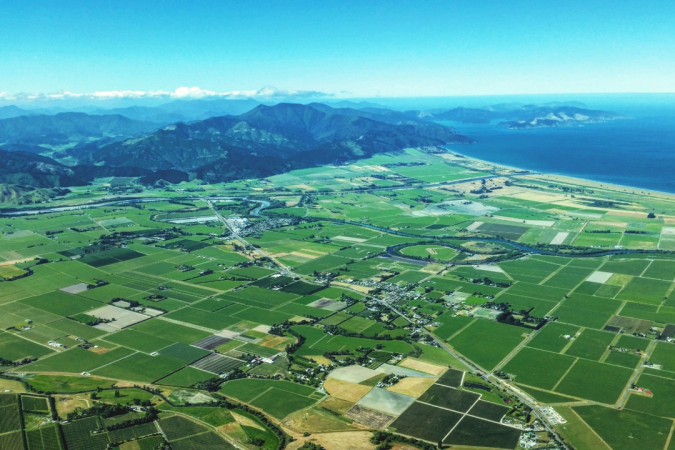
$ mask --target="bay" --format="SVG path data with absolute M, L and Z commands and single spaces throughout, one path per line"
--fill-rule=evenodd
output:
M 632 107 L 624 104 L 619 108 L 613 108 L 609 105 L 603 105 L 604 109 L 609 109 L 632 118 L 574 127 L 540 128 L 524 130 L 511 130 L 491 124 L 471 125 L 456 123 L 447 123 L 455 128 L 457 132 L 474 138 L 477 142 L 469 145 L 449 145 L 449 149 L 467 156 L 492 162 L 540 172 L 565 175 L 597 181 L 671 193 L 675 193 L 675 107 L 661 105 Z

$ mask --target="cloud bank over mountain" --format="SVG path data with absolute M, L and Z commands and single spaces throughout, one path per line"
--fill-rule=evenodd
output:
M 0 92 L 0 102 L 41 102 L 71 100 L 103 101 L 108 100 L 139 99 L 194 99 L 215 98 L 238 99 L 264 99 L 325 98 L 334 97 L 331 93 L 309 90 L 299 90 L 279 89 L 275 87 L 269 86 L 254 90 L 248 90 L 216 91 L 195 86 L 190 87 L 182 86 L 171 91 L 161 90 L 148 91 L 140 90 L 110 90 L 82 93 L 67 91 L 62 91 L 51 93 L 13 93 L 5 91 Z

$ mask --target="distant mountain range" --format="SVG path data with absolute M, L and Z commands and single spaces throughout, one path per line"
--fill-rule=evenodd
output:
M 152 183 L 162 179 L 171 182 L 197 178 L 211 183 L 246 178 L 264 177 L 291 170 L 326 164 L 337 164 L 369 157 L 378 153 L 399 151 L 403 148 L 474 142 L 471 138 L 459 134 L 442 122 L 488 123 L 513 129 L 581 125 L 623 118 L 618 114 L 568 105 L 519 105 L 505 104 L 484 108 L 458 108 L 442 111 L 395 111 L 370 103 L 340 102 L 333 107 L 319 103 L 303 104 L 283 103 L 272 106 L 262 105 L 253 100 L 183 100 L 153 107 L 132 107 L 105 111 L 106 115 L 80 112 L 63 112 L 55 114 L 39 114 L 10 106 L 0 108 L 0 117 L 18 115 L 0 120 L 0 184 L 42 189 L 85 184 L 98 177 L 113 176 L 141 177 L 141 182 Z M 174 121 L 178 117 L 203 117 L 199 120 Z M 231 113 L 209 117 L 225 110 Z M 18 195 L 15 189 L 10 195 Z
M 72 166 L 67 166 L 47 157 L 33 153 L 20 151 L 8 151 L 0 149 L 0 184 L 10 184 L 40 188 L 45 188 L 86 185 L 95 178 L 100 177 L 119 176 L 144 177 L 153 178 L 154 171 L 140 167 L 116 167 L 94 166 L 79 164 Z M 172 177 L 171 172 L 167 172 L 167 177 Z
M 152 107 L 148 106 L 134 106 L 111 109 L 85 109 L 81 112 L 92 114 L 119 114 L 135 120 L 165 125 L 180 122 L 188 122 L 226 115 L 240 115 L 261 104 L 254 99 L 208 99 L 206 100 L 178 100 Z
M 179 170 L 206 181 L 213 182 L 253 177 L 263 177 L 295 169 L 330 163 L 341 163 L 371 156 L 377 153 L 396 151 L 409 147 L 465 142 L 472 142 L 469 138 L 457 134 L 451 129 L 434 123 L 412 119 L 400 113 L 380 115 L 347 108 L 334 108 L 321 104 L 300 105 L 287 103 L 273 106 L 261 105 L 242 115 L 216 117 L 188 124 L 178 123 L 144 136 L 108 145 L 71 150 L 66 154 L 84 164 L 112 167 L 141 167 L 153 170 Z
M 19 151 L 10 151 L 0 150 L 0 183 L 5 184 L 11 184 L 41 188 L 84 184 L 77 178 L 74 170 L 49 158 L 32 153 Z
M 0 119 L 5 119 L 25 115 L 29 115 L 32 113 L 28 110 L 26 110 L 13 105 L 6 106 L 0 107 Z
M 195 178 L 215 182 L 254 177 L 263 177 L 295 169 L 356 160 L 380 153 L 397 151 L 410 147 L 473 142 L 470 138 L 457 134 L 450 128 L 428 121 L 412 118 L 403 113 L 362 111 L 349 108 L 334 108 L 321 104 L 279 104 L 274 106 L 260 105 L 242 115 L 216 117 L 190 123 L 176 123 L 151 132 L 143 132 L 150 124 L 115 115 L 94 116 L 81 113 L 65 113 L 52 116 L 24 116 L 0 121 L 0 136 L 13 151 L 0 150 L 0 183 L 41 188 L 47 188 L 86 184 L 96 177 L 113 176 L 136 176 L 149 183 L 162 179 L 172 182 Z M 72 164 L 66 165 L 44 155 L 36 155 L 36 148 L 47 149 L 46 145 L 56 146 L 75 140 L 90 140 L 53 153 L 54 157 Z M 123 134 L 135 136 L 114 142 L 104 141 Z M 23 146 L 32 151 L 22 151 Z
M 566 105 L 531 105 L 519 106 L 498 105 L 494 107 L 484 108 L 456 108 L 446 111 L 433 114 L 434 120 L 449 121 L 474 124 L 489 123 L 495 123 L 499 126 L 511 129 L 524 129 L 548 127 L 577 126 L 594 123 L 600 123 L 612 120 L 627 118 L 621 115 L 611 112 L 588 109 L 576 106 Z
M 73 112 L 66 112 L 53 115 L 24 115 L 0 120 L 0 147 L 11 150 L 18 150 L 39 153 L 48 151 L 61 147 L 69 147 L 82 145 L 97 141 L 101 144 L 152 131 L 158 128 L 158 124 L 133 120 L 118 114 L 95 115 Z
M 70 190 L 66 188 L 36 188 L 31 186 L 27 186 L 10 184 L 0 184 L 0 203 L 6 203 L 18 205 L 42 203 L 56 197 L 62 196 L 70 192 Z

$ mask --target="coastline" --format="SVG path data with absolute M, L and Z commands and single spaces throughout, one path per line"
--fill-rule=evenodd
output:
M 449 152 L 467 161 L 474 161 L 479 164 L 491 166 L 500 170 L 505 170 L 515 172 L 528 172 L 521 175 L 523 177 L 540 177 L 563 181 L 569 184 L 587 185 L 596 188 L 622 192 L 634 195 L 649 195 L 653 194 L 670 198 L 675 197 L 675 192 L 664 191 L 637 186 L 625 185 L 596 180 L 567 174 L 548 172 L 543 172 L 495 162 L 470 156 L 456 150 L 454 146 L 451 148 L 443 147 Z

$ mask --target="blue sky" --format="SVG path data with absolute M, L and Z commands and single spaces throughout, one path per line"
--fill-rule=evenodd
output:
M 218 93 L 258 90 L 269 85 L 283 90 L 318 91 L 344 97 L 421 96 L 606 92 L 675 92 L 675 1 L 451 1 L 361 1 L 202 1 L 4 0 L 0 2 L 0 94 L 107 91 L 171 92 L 186 85 Z

